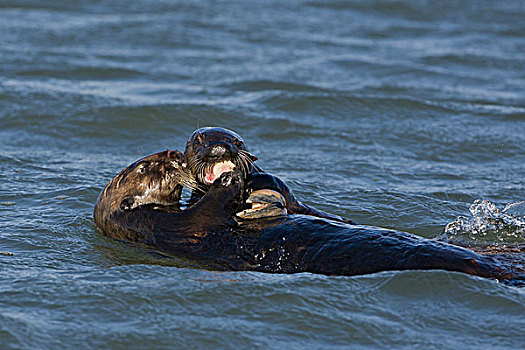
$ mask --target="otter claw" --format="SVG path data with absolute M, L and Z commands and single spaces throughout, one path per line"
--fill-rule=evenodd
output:
M 287 215 L 286 204 L 284 197 L 278 192 L 272 190 L 264 189 L 262 190 L 258 190 L 253 192 L 246 201 L 246 203 L 251 204 L 252 208 L 244 210 L 235 215 L 243 219 L 254 219 Z

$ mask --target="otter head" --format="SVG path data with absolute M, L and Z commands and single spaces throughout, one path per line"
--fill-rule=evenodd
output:
M 174 205 L 179 203 L 182 187 L 186 186 L 190 188 L 195 188 L 196 184 L 191 175 L 182 165 L 183 160 L 183 156 L 179 151 L 167 151 L 156 153 L 138 160 L 127 167 L 114 177 L 106 187 L 102 194 L 104 197 L 110 200 L 112 206 L 117 206 L 123 211 L 131 210 L 142 205 L 150 204 L 167 205 Z
M 249 153 L 242 138 L 234 132 L 220 127 L 205 127 L 197 130 L 192 134 L 186 145 L 185 156 L 186 166 L 201 186 L 208 187 L 225 172 L 238 171 L 245 178 L 252 168 L 254 161 L 258 159 Z

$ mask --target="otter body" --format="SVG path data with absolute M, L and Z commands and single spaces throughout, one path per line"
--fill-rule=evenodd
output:
M 345 224 L 332 220 L 303 215 L 291 215 L 283 217 L 263 219 L 256 223 L 249 223 L 236 229 L 234 233 L 215 234 L 212 240 L 221 242 L 220 249 L 224 253 L 224 247 L 229 246 L 231 250 L 229 258 L 222 259 L 225 268 L 237 270 L 252 270 L 264 272 L 290 273 L 307 272 L 329 275 L 359 275 L 391 270 L 433 270 L 438 269 L 461 272 L 482 277 L 508 281 L 518 278 L 523 279 L 525 275 L 514 275 L 510 266 L 504 266 L 494 258 L 480 255 L 463 248 L 440 242 L 430 240 L 403 232 L 376 227 Z M 210 241 L 207 245 L 209 251 L 215 251 L 216 246 Z
M 249 270 L 265 272 L 286 273 L 308 272 L 332 275 L 357 275 L 392 270 L 440 269 L 460 272 L 503 281 L 514 281 L 523 278 L 523 273 L 513 272 L 511 266 L 504 265 L 490 257 L 480 255 L 463 248 L 418 237 L 407 233 L 375 227 L 352 225 L 333 220 L 298 214 L 284 215 L 254 220 L 239 220 L 236 214 L 244 207 L 248 192 L 271 187 L 274 179 L 271 175 L 259 174 L 253 178 L 247 193 L 244 175 L 239 171 L 221 172 L 199 200 L 189 208 L 181 211 L 150 203 L 129 207 L 126 200 L 131 193 L 134 197 L 145 198 L 146 191 L 150 199 L 171 205 L 178 196 L 175 186 L 169 181 L 151 179 L 177 179 L 179 186 L 185 176 L 180 161 L 175 153 L 164 152 L 153 156 L 156 160 L 144 171 L 137 171 L 140 161 L 127 168 L 113 179 L 101 194 L 95 208 L 95 222 L 103 233 L 113 238 L 143 243 L 163 252 L 201 262 L 213 268 L 225 270 Z M 131 186 L 134 190 L 128 193 L 126 186 Z M 139 186 L 151 182 L 154 186 Z
M 126 221 L 133 217 L 145 207 L 154 210 L 162 208 L 166 211 L 179 211 L 179 202 L 183 185 L 195 189 L 197 185 L 191 174 L 182 166 L 183 154 L 177 151 L 164 151 L 139 159 L 121 171 L 111 180 L 100 194 L 94 207 L 94 217 L 97 227 L 104 233 L 114 238 L 136 241 L 141 241 L 139 231 L 130 230 Z

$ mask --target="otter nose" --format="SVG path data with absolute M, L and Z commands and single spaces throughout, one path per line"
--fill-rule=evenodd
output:
M 209 153 L 210 156 L 219 158 L 223 156 L 226 152 L 226 148 L 222 145 L 214 145 L 211 149 Z
M 220 142 L 215 142 L 207 145 L 205 152 L 205 156 L 209 158 L 216 159 L 227 158 L 232 156 L 232 149 L 230 145 L 226 142 L 224 142 L 218 141 Z

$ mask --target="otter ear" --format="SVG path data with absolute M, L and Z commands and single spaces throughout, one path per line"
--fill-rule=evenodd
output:
M 123 199 L 121 203 L 120 204 L 120 209 L 124 211 L 128 211 L 134 208 L 134 200 L 132 197 L 128 197 L 128 198 Z

